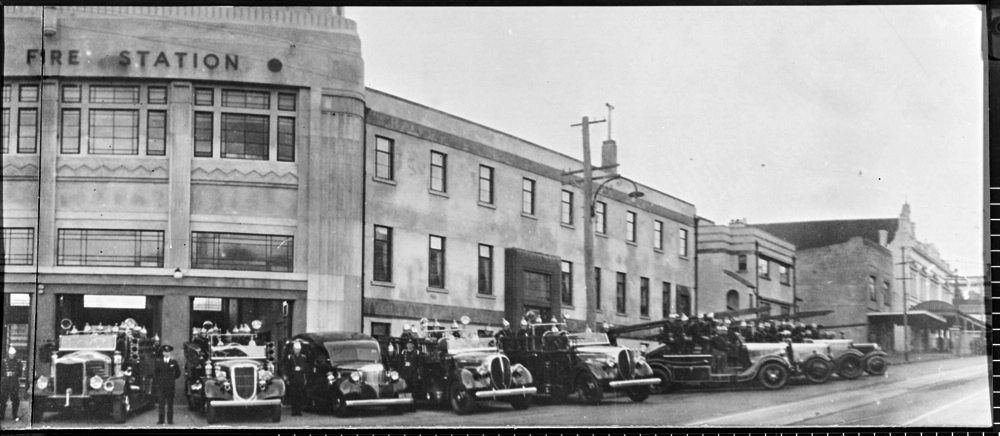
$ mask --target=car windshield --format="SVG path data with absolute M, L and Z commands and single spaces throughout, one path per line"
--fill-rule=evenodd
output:
M 584 333 L 574 333 L 568 335 L 572 346 L 597 345 L 611 345 L 606 333 L 588 332 Z
M 450 338 L 446 339 L 447 343 L 447 349 L 449 353 L 453 353 L 481 349 L 491 350 L 496 349 L 496 345 L 491 345 L 492 338 L 486 338 L 473 337 L 469 338 Z
M 325 342 L 324 345 L 328 352 L 332 363 L 353 361 L 376 362 L 380 362 L 381 358 L 378 343 L 374 341 L 337 341 L 335 342 Z

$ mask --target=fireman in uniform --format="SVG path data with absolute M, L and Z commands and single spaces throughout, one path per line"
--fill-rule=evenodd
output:
M 301 411 L 305 398 L 305 394 L 307 375 L 311 370 L 311 364 L 306 354 L 302 352 L 302 342 L 297 340 L 292 343 L 291 351 L 286 356 L 284 360 L 283 374 L 285 375 L 288 388 L 287 393 L 292 409 L 292 416 L 301 416 Z
M 172 358 L 171 353 L 174 349 L 171 345 L 164 345 L 160 348 L 163 358 L 155 361 L 153 375 L 153 389 L 158 405 L 158 420 L 157 424 L 164 424 L 165 408 L 166 410 L 166 420 L 167 424 L 173 424 L 173 410 L 175 391 L 175 380 L 179 378 L 181 373 L 179 365 L 176 360 Z
M 404 350 L 399 355 L 399 374 L 409 387 L 414 398 L 418 398 L 421 391 L 421 376 L 420 372 L 422 356 L 420 351 L 416 347 L 413 339 L 407 339 Z
M 20 403 L 20 398 L 19 379 L 22 375 L 23 369 L 20 359 L 16 359 L 16 351 L 14 347 L 8 348 L 8 357 L 3 360 L 2 364 L 3 370 L 2 387 L 2 394 L 0 397 L 0 419 L 5 418 L 6 406 L 8 399 L 11 401 L 12 413 L 12 417 L 15 422 L 20 421 L 18 414 Z

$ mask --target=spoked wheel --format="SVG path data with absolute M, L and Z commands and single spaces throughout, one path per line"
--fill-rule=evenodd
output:
M 576 384 L 582 399 L 586 402 L 590 404 L 596 405 L 601 403 L 603 398 L 603 392 L 599 383 L 595 376 L 588 371 L 580 374 L 577 379 Z
M 649 386 L 634 386 L 636 387 L 627 388 L 626 393 L 629 398 L 634 402 L 643 402 L 649 397 L 651 390 Z
M 759 371 L 758 378 L 761 384 L 768 389 L 774 390 L 779 389 L 784 386 L 788 378 L 788 373 L 785 367 L 780 364 L 773 362 L 763 364 Z
M 833 367 L 831 362 L 818 358 L 814 358 L 806 362 L 805 362 L 803 370 L 809 381 L 815 384 L 825 383 L 829 379 L 832 374 Z
M 657 368 L 653 370 L 653 375 L 660 380 L 660 383 L 651 387 L 652 393 L 657 394 L 661 394 L 666 393 L 671 391 L 673 387 L 671 382 L 669 373 L 665 370 Z
M 837 370 L 837 374 L 844 379 L 853 380 L 859 378 L 862 373 L 862 363 L 859 357 L 853 355 L 843 356 Z
M 332 411 L 335 416 L 339 418 L 345 418 L 350 416 L 350 409 L 346 403 L 346 398 L 342 395 L 337 395 L 333 398 L 332 405 Z
M 453 411 L 460 415 L 464 415 L 469 413 L 472 411 L 474 404 L 474 399 L 461 381 L 455 381 L 450 385 L 449 394 L 450 401 Z
M 888 366 L 888 362 L 881 356 L 873 356 L 868 359 L 865 369 L 865 371 L 871 375 L 878 376 L 884 375 L 887 371 Z

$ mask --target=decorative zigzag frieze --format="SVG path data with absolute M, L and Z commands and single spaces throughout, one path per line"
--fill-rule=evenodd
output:
M 273 170 L 261 172 L 255 169 L 249 171 L 233 168 L 227 170 L 216 168 L 209 170 L 205 168 L 193 168 L 191 177 L 192 183 L 245 186 L 263 186 L 283 188 L 298 188 L 298 179 L 296 174 L 292 172 L 279 173 Z
M 37 180 L 39 175 L 39 168 L 37 163 L 31 162 L 16 163 L 10 162 L 4 162 L 2 173 L 3 180 Z
M 64 180 L 103 179 L 156 181 L 166 181 L 170 177 L 166 163 L 144 161 L 146 162 L 132 162 L 112 164 L 90 162 L 64 163 L 57 167 L 57 179 Z

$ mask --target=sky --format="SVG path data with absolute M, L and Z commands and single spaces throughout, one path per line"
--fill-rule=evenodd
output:
M 367 86 L 464 118 L 582 160 L 581 129 L 569 127 L 585 117 L 606 119 L 606 102 L 614 106 L 611 134 L 617 143 L 621 174 L 696 205 L 698 215 L 722 224 L 743 217 L 750 223 L 898 217 L 904 202 L 909 202 L 918 240 L 935 244 L 944 259 L 964 275 L 982 275 L 984 198 L 984 61 L 980 5 L 927 6 L 496 8 L 346 8 L 345 15 L 358 23 Z M 607 123 L 591 126 L 592 157 L 599 163 L 599 143 L 607 137 Z

